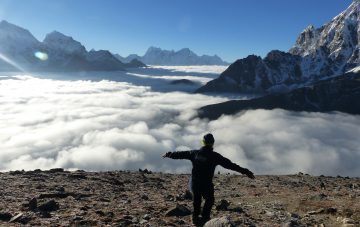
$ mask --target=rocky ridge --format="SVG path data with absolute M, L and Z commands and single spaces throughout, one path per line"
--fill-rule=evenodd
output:
M 59 168 L 46 171 L 37 170 L 31 171 L 13 171 L 0 174 L 1 197 L 0 210 L 0 225 L 13 226 L 25 225 L 30 226 L 181 226 L 192 226 L 190 218 L 192 209 L 191 194 L 186 191 L 189 175 L 179 174 L 154 173 L 147 170 L 141 170 L 137 172 L 123 171 L 99 172 L 90 172 L 80 171 L 70 172 Z M 360 226 L 360 206 L 358 202 L 360 195 L 360 178 L 316 176 L 299 173 L 295 175 L 273 176 L 258 176 L 254 181 L 242 176 L 230 174 L 216 174 L 214 179 L 216 203 L 212 212 L 213 219 L 204 226 L 353 226 Z
M 360 114 L 360 107 L 359 103 L 360 97 L 360 75 L 359 71 L 355 70 L 353 72 L 349 72 L 341 76 L 318 81 L 310 86 L 306 86 L 291 91 L 287 93 L 271 94 L 261 97 L 248 100 L 234 100 L 222 103 L 209 105 L 202 107 L 198 110 L 198 116 L 202 118 L 207 118 L 213 120 L 218 118 L 223 115 L 233 115 L 245 110 L 256 109 L 265 109 L 269 110 L 276 109 L 283 109 L 291 111 L 324 112 L 329 112 L 338 111 L 350 114 Z

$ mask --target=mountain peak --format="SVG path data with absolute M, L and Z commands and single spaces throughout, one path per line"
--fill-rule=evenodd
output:
M 337 20 L 341 20 L 345 18 L 350 18 L 355 19 L 357 18 L 360 11 L 360 0 L 353 0 L 353 1 L 349 7 L 344 11 L 340 14 L 336 16 L 333 20 L 335 21 Z
M 192 51 L 188 48 L 183 48 L 178 51 L 180 52 L 188 52 Z
M 13 41 L 19 41 L 19 43 L 27 44 L 31 44 L 38 43 L 38 40 L 27 30 L 23 28 L 16 25 L 12 24 L 5 20 L 0 21 L 0 39 L 10 39 Z M 1 41 L 4 42 L 4 40 Z
M 309 26 L 305 28 L 304 32 L 312 31 L 315 30 L 315 29 L 314 25 L 310 24 Z
M 11 23 L 6 20 L 2 20 L 0 23 L 0 27 L 3 28 L 14 28 L 26 30 L 27 29 L 24 29 L 16 25 Z
M 146 52 L 146 53 L 157 52 L 163 51 L 162 50 L 162 49 L 157 47 L 151 46 L 150 46 Z
M 163 50 L 161 48 L 153 46 L 151 46 L 147 49 L 151 51 L 156 50 Z
M 179 49 L 178 53 L 187 55 L 191 56 L 189 55 L 195 55 L 194 51 L 193 53 L 189 48 L 184 48 L 180 50 Z
M 6 25 L 10 24 L 8 21 L 4 20 L 3 19 L 0 23 L 0 26 Z
M 51 32 L 52 33 L 47 34 L 44 40 L 44 42 L 50 41 L 48 40 L 50 39 L 64 39 L 73 40 L 73 38 L 69 36 L 67 36 L 62 33 L 55 30 Z
M 75 40 L 71 37 L 63 34 L 57 31 L 54 31 L 48 34 L 47 34 L 43 42 L 45 44 L 51 48 L 54 49 L 61 50 L 67 53 L 72 53 L 85 54 L 86 50 L 84 46 L 79 42 Z
M 14 24 L 7 22 L 9 21 L 3 20 L 0 23 L 0 28 L 3 29 L 15 31 L 20 32 L 25 32 L 30 33 L 29 31 Z

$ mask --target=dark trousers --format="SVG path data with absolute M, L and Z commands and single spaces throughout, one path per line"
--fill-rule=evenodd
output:
M 193 205 L 194 209 L 193 216 L 199 216 L 201 211 L 201 206 L 202 198 L 204 198 L 205 202 L 203 209 L 201 214 L 204 219 L 209 219 L 212 207 L 214 204 L 214 187 L 212 183 L 194 182 L 193 180 L 192 184 L 193 200 Z

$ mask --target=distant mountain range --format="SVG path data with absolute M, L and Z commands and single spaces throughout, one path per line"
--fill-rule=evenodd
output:
M 252 55 L 246 58 L 238 60 L 229 66 L 220 76 L 220 77 L 209 82 L 197 91 L 201 93 L 214 92 L 238 92 L 242 93 L 247 92 L 272 93 L 277 92 L 285 92 L 306 85 L 314 83 L 322 79 L 341 75 L 360 64 L 359 52 L 360 50 L 360 32 L 359 28 L 360 16 L 360 0 L 353 0 L 352 4 L 347 9 L 337 16 L 330 22 L 319 28 L 312 26 L 307 27 L 299 36 L 294 46 L 288 52 L 276 51 L 272 51 L 264 58 Z
M 184 48 L 178 51 L 171 50 L 162 50 L 161 48 L 151 47 L 146 51 L 145 56 L 139 56 L 135 54 L 130 55 L 125 58 L 119 55 L 115 55 L 120 61 L 125 62 L 129 62 L 136 59 L 149 65 L 174 65 L 178 66 L 179 65 L 228 65 L 228 63 L 224 61 L 217 55 L 212 56 L 206 55 L 199 56 L 189 49 L 188 48 Z
M 217 56 L 198 56 L 190 50 L 186 48 L 176 52 L 163 50 L 153 47 L 149 48 L 143 58 L 136 55 L 131 55 L 124 59 L 119 55 L 106 50 L 93 50 L 87 51 L 85 47 L 79 42 L 68 36 L 56 31 L 49 33 L 41 43 L 27 30 L 3 20 L 0 23 L 0 71 L 111 71 L 124 70 L 128 68 L 141 67 L 147 66 L 143 62 L 154 65 L 222 65 L 226 63 Z
M 131 62 L 126 64 L 121 62 L 108 51 L 104 50 L 94 51 L 96 50 L 87 51 L 81 43 L 68 36 L 56 31 L 52 32 L 46 36 L 43 42 L 38 41 L 29 31 L 6 21 L 0 21 L 0 71 L 83 71 L 105 71 L 124 70 L 131 67 L 141 67 L 145 65 L 136 61 Z

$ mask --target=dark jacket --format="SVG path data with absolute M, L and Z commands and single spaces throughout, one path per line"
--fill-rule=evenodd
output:
M 174 159 L 187 159 L 191 161 L 193 166 L 192 173 L 192 179 L 193 183 L 211 184 L 216 166 L 219 165 L 227 169 L 233 170 L 243 174 L 245 174 L 250 170 L 243 168 L 236 164 L 232 162 L 218 153 L 213 151 L 213 147 L 205 146 L 198 150 L 171 152 L 168 157 Z

